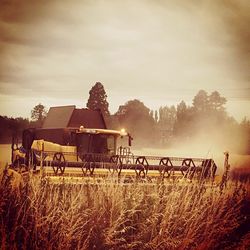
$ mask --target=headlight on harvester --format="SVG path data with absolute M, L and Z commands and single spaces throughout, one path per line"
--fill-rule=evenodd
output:
M 127 134 L 126 130 L 123 128 L 120 130 L 120 135 L 122 136 L 126 136 Z

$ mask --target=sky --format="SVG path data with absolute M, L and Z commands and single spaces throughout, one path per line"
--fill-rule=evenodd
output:
M 177 104 L 183 100 L 191 106 L 193 97 L 201 88 L 210 93 L 216 90 L 228 100 L 226 106 L 228 113 L 240 121 L 245 117 L 250 118 L 250 5 L 248 0 L 147 0 L 128 1 L 114 0 L 44 0 L 39 1 L 25 0 L 0 0 L 0 115 L 30 117 L 30 111 L 36 104 L 41 103 L 47 107 L 74 104 L 79 108 L 86 107 L 90 88 L 98 81 L 103 83 L 107 94 L 111 113 L 117 112 L 119 106 L 133 99 L 138 99 L 151 109 L 156 110 L 161 106 Z

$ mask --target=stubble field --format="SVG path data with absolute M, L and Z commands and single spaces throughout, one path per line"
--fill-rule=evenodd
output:
M 10 177 L 3 170 L 1 179 L 0 192 L 0 249 L 7 249 L 250 249 L 250 233 L 248 227 L 250 223 L 250 204 L 249 183 L 246 178 L 244 183 L 237 178 L 231 179 L 223 189 L 218 185 L 191 183 L 185 180 L 175 181 L 171 180 L 163 182 L 157 179 L 149 181 L 134 180 L 129 183 L 125 183 L 124 179 L 119 179 L 110 176 L 103 179 L 83 180 L 76 185 L 71 183 L 69 179 L 61 179 L 60 183 L 52 183 L 49 178 L 31 175 L 27 177 L 25 183 L 18 188 L 13 189 Z

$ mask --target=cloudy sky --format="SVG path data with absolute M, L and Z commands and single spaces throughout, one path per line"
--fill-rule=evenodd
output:
M 183 100 L 190 104 L 194 95 L 201 89 L 211 92 L 217 90 L 227 98 L 227 111 L 239 121 L 245 116 L 250 117 L 250 5 L 248 0 L 168 0 L 126 0 L 43 0 L 39 1 L 25 0 L 0 0 L 0 115 L 30 117 L 30 109 L 40 102 L 48 107 L 52 106 L 74 104 L 78 107 L 85 107 L 91 87 L 98 81 L 104 84 L 108 97 L 111 113 L 117 111 L 119 105 L 136 98 L 141 100 L 151 109 L 157 109 L 162 105 L 176 104 Z

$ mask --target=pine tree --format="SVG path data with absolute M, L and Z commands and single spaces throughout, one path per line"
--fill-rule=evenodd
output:
M 102 111 L 103 115 L 107 116 L 110 115 L 109 109 L 109 105 L 107 101 L 107 95 L 105 91 L 104 87 L 101 82 L 96 82 L 96 83 L 91 89 L 89 92 L 89 98 L 87 103 L 87 107 L 92 110 L 96 110 L 99 109 Z
M 209 104 L 211 109 L 215 111 L 224 111 L 225 109 L 224 105 L 225 105 L 227 100 L 226 99 L 226 98 L 221 96 L 218 91 L 214 91 L 214 93 L 213 91 L 209 97 Z
M 209 106 L 208 99 L 208 95 L 206 91 L 202 90 L 201 89 L 193 99 L 193 107 L 194 107 L 196 111 L 200 112 L 204 112 L 208 110 Z

